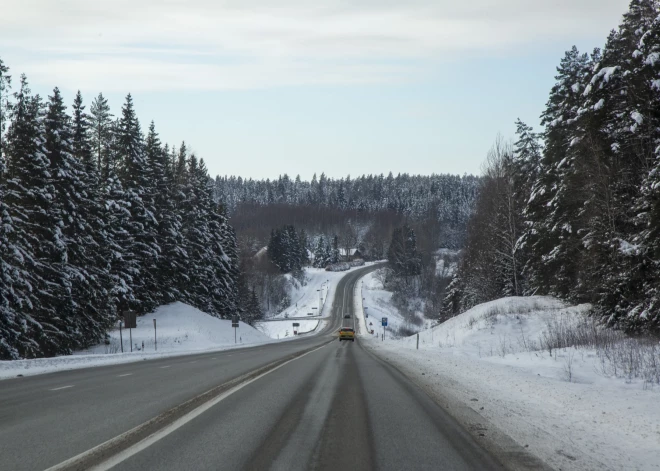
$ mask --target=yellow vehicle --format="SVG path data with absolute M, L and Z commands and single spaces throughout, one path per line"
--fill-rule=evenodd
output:
M 344 327 L 339 330 L 339 340 L 349 340 L 354 341 L 355 339 L 355 334 L 354 329 L 346 327 Z

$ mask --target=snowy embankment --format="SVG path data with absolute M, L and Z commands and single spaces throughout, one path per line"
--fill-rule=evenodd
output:
M 405 319 L 398 309 L 391 304 L 392 293 L 388 291 L 384 290 L 382 282 L 380 281 L 378 271 L 366 274 L 358 285 L 359 292 L 355 293 L 356 301 L 361 303 L 358 308 L 358 310 L 365 308 L 364 312 L 367 317 L 364 324 L 360 332 L 365 333 L 369 333 L 372 329 L 374 332 L 373 336 L 379 338 L 383 331 L 381 323 L 383 317 L 387 317 L 388 321 L 388 325 L 386 331 L 386 337 L 394 335 L 398 332 L 408 330 L 417 331 L 425 327 L 430 327 L 430 322 L 419 311 L 416 315 L 415 322 L 411 323 L 410 320 Z
M 571 470 L 660 470 L 660 384 L 654 383 L 653 360 L 647 356 L 646 371 L 622 374 L 623 365 L 614 360 L 615 343 L 609 341 L 613 336 L 606 332 L 599 333 L 596 326 L 585 318 L 588 306 L 567 306 L 552 297 L 531 297 L 527 298 L 507 298 L 480 305 L 444 323 L 419 333 L 419 351 L 416 335 L 397 340 L 364 335 L 362 344 L 396 366 L 423 387 L 471 430 L 479 432 L 479 439 L 486 444 L 502 441 L 501 434 L 554 469 Z M 588 337 L 592 335 L 602 345 L 556 348 L 564 340 L 574 336 Z M 647 346 L 645 355 L 657 355 L 660 351 L 653 345 Z M 639 357 L 640 353 L 624 342 L 623 346 Z
M 178 302 L 159 307 L 154 313 L 137 318 L 137 327 L 130 332 L 126 329 L 122 329 L 123 350 L 122 354 L 119 329 L 109 332 L 110 338 L 109 343 L 98 345 L 84 351 L 75 352 L 73 355 L 30 360 L 0 361 L 0 379 L 24 375 L 24 376 L 64 370 L 132 362 L 142 360 L 229 349 L 238 347 L 273 342 L 270 338 L 251 326 L 241 322 L 236 332 L 236 344 L 231 320 L 221 320 L 183 303 Z M 153 319 L 156 319 L 157 351 L 155 343 Z M 133 344 L 133 353 L 129 340 L 131 336 Z
M 331 272 L 316 268 L 304 268 L 305 284 L 293 283 L 289 293 L 291 305 L 275 315 L 257 324 L 256 327 L 265 334 L 274 339 L 283 339 L 292 337 L 294 329 L 293 323 L 299 323 L 298 333 L 321 332 L 326 324 L 326 319 L 330 317 L 336 291 L 337 284 L 347 273 L 364 267 L 354 267 L 347 271 L 341 272 Z M 373 265 L 374 261 L 365 265 Z

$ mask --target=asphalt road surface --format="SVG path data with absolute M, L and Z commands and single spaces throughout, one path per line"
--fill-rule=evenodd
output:
M 360 342 L 338 342 L 337 331 L 343 325 L 354 326 L 353 293 L 357 280 L 374 266 L 349 273 L 339 282 L 333 308 L 333 318 L 324 334 L 266 346 L 71 371 L 0 381 L 0 470 L 86 469 L 147 470 L 305 470 L 309 469 L 356 470 L 494 470 L 502 468 L 449 415 L 399 372 L 361 347 Z

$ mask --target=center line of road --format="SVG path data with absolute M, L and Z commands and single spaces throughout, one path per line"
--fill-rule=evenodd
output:
M 166 366 L 159 367 L 162 369 L 168 368 L 172 365 L 168 365 Z
M 72 385 L 69 385 L 65 386 L 59 387 L 51 389 L 49 390 L 51 391 L 56 391 L 64 389 L 71 388 L 74 386 Z
M 197 360 L 193 361 L 188 362 L 192 364 L 194 363 L 197 363 Z
M 128 376 L 134 374 L 132 373 L 128 373 L 124 374 L 118 375 L 118 377 L 123 377 Z

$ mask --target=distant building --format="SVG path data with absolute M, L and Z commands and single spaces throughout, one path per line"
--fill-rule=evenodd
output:
M 342 261 L 351 261 L 357 259 L 362 258 L 362 254 L 360 252 L 357 248 L 353 248 L 348 250 L 344 249 L 339 249 L 339 251 L 340 257 Z

